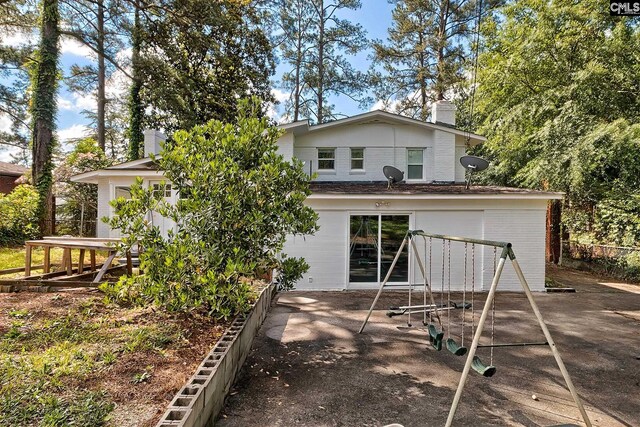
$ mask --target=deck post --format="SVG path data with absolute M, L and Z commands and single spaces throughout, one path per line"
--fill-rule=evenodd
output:
M 78 272 L 79 274 L 83 273 L 84 269 L 84 263 L 85 253 L 85 249 L 80 249 L 79 252 L 78 268 Z
M 31 274 L 32 253 L 32 245 L 28 243 L 26 243 L 25 262 L 25 276 L 30 276 Z
M 63 260 L 62 264 L 64 269 L 66 266 L 67 275 L 70 276 L 73 274 L 72 257 L 71 249 L 69 248 L 64 248 L 63 255 Z
M 91 249 L 90 252 L 90 258 L 91 270 L 92 272 L 96 270 L 96 251 L 95 249 Z
M 50 247 L 45 245 L 44 250 L 44 261 L 43 263 L 44 273 L 49 273 L 50 271 L 51 264 L 50 263 Z

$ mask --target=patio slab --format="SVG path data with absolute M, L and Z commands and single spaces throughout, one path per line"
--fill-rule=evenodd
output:
M 446 352 L 430 349 L 425 331 L 398 329 L 406 323 L 406 316 L 389 318 L 384 314 L 389 306 L 406 304 L 407 292 L 384 292 L 363 334 L 356 333 L 374 296 L 372 291 L 350 292 L 293 292 L 280 294 L 254 342 L 252 350 L 216 425 L 225 427 L 278 426 L 381 426 L 396 423 L 406 426 L 444 426 L 465 359 Z M 536 299 L 593 424 L 600 426 L 639 426 L 640 420 L 640 287 L 633 285 L 597 287 L 598 279 L 587 274 L 560 271 L 576 290 L 576 294 L 536 294 Z M 581 425 L 580 417 L 548 347 L 535 347 L 495 349 L 493 364 L 498 368 L 495 377 L 485 378 L 473 372 L 469 376 L 454 423 L 461 426 L 503 425 L 514 426 Z M 499 293 L 497 297 L 495 329 L 495 342 L 544 341 L 524 294 Z M 460 334 L 460 310 L 450 320 L 452 333 Z M 484 295 L 476 295 L 476 323 Z M 489 349 L 478 350 L 482 360 L 489 361 Z M 467 321 L 465 340 L 469 346 L 471 338 L 470 325 Z M 483 340 L 488 343 L 491 325 L 487 323 Z M 414 316 L 414 325 L 422 323 Z

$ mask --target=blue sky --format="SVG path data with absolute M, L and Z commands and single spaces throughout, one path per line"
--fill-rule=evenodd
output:
M 65 85 L 61 83 L 58 94 L 58 112 L 57 119 L 58 137 L 63 145 L 70 139 L 79 138 L 89 133 L 89 122 L 82 114 L 82 110 L 95 110 L 96 102 L 94 96 L 69 92 Z M 391 22 L 391 15 L 392 5 L 388 4 L 387 0 L 363 0 L 363 7 L 356 11 L 342 10 L 338 17 L 360 23 L 366 31 L 368 39 L 386 39 L 387 29 Z M 63 39 L 61 43 L 61 59 L 60 63 L 63 73 L 67 74 L 72 64 L 86 65 L 94 61 L 93 55 L 89 49 L 69 39 Z M 356 103 L 346 98 L 336 98 L 329 100 L 335 104 L 338 112 L 351 116 L 362 112 Z M 113 94 L 120 93 L 127 87 L 127 81 L 119 72 L 108 83 L 107 92 Z M 362 52 L 352 58 L 352 64 L 359 70 L 366 71 L 370 65 L 369 52 Z M 7 44 L 18 44 L 30 38 L 25 35 L 14 34 L 3 38 L 3 42 Z M 279 64 L 273 81 L 278 81 L 286 67 Z M 0 154 L 0 161 L 10 161 L 10 151 L 2 150 Z M 275 107 L 276 113 L 282 113 L 282 108 Z M 274 92 L 277 96 L 282 94 L 275 87 Z M 0 117 L 0 128 L 6 125 Z M 120 55 L 129 55 L 130 51 L 123 51 Z

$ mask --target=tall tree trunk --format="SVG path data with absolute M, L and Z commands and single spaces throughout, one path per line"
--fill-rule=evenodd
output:
M 128 134 L 129 140 L 129 152 L 128 156 L 129 160 L 135 160 L 139 158 L 141 149 L 143 142 L 142 121 L 143 115 L 143 108 L 141 104 L 140 93 L 142 85 L 139 74 L 139 63 L 141 43 L 140 12 L 140 7 L 137 1 L 134 5 L 135 9 L 133 33 L 132 34 L 132 73 L 133 81 L 130 89 L 129 108 L 130 113 Z
M 437 38 L 438 42 L 437 57 L 437 66 L 435 87 L 436 95 L 436 100 L 443 100 L 445 87 L 444 77 L 446 65 L 444 55 L 444 51 L 446 43 L 447 31 L 447 24 L 449 13 L 449 6 L 450 8 L 449 0 L 443 0 L 440 5 L 439 24 Z
M 97 111 L 97 130 L 98 144 L 104 153 L 105 150 L 106 131 L 105 122 L 106 96 L 105 92 L 106 78 L 106 70 L 104 52 L 105 33 L 104 24 L 104 13 L 105 9 L 103 0 L 99 0 L 97 3 L 97 39 L 98 61 L 98 78 Z
M 562 200 L 552 200 L 548 202 L 547 217 L 547 224 L 546 253 L 547 261 L 558 265 L 560 259 L 561 245 L 561 227 L 562 205 Z
M 420 113 L 420 117 L 422 121 L 426 121 L 429 114 L 427 107 L 428 101 L 427 89 L 426 74 L 426 61 L 425 54 L 424 50 L 419 53 L 419 59 L 420 67 L 418 73 L 418 79 L 420 87 L 420 107 L 421 109 Z M 424 38 L 422 32 L 418 33 L 420 47 L 424 45 Z
M 320 0 L 319 14 L 318 19 L 319 24 L 318 45 L 318 71 L 317 94 L 317 123 L 322 124 L 324 119 L 323 114 L 323 104 L 324 64 L 324 40 L 325 20 L 324 1 Z
M 34 91 L 31 111 L 33 123 L 32 150 L 32 177 L 39 194 L 38 210 L 39 228 L 41 235 L 52 234 L 54 226 L 52 219 L 53 206 L 52 187 L 53 179 L 52 175 L 53 165 L 52 156 L 55 143 L 54 133 L 55 129 L 56 101 L 59 49 L 58 51 L 59 30 L 58 26 L 59 19 L 58 0 L 42 0 L 41 19 L 41 32 L 37 68 L 32 78 Z
M 293 120 L 294 122 L 298 121 L 299 117 L 300 109 L 300 96 L 301 92 L 300 87 L 300 79 L 302 64 L 302 40 L 303 36 L 302 29 L 302 13 L 301 6 L 299 5 L 296 7 L 298 8 L 297 25 L 298 33 L 296 43 L 296 57 L 295 72 L 294 105 L 294 115 Z

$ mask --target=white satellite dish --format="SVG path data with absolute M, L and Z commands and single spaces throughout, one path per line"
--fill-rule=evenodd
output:
M 387 179 L 388 183 L 388 188 L 391 188 L 391 185 L 398 182 L 402 182 L 404 178 L 404 173 L 398 169 L 389 165 L 383 166 L 383 173 Z
M 488 168 L 489 162 L 482 158 L 474 156 L 467 155 L 460 158 L 460 162 L 462 165 L 467 170 L 466 189 L 470 188 L 473 173 L 482 171 Z

